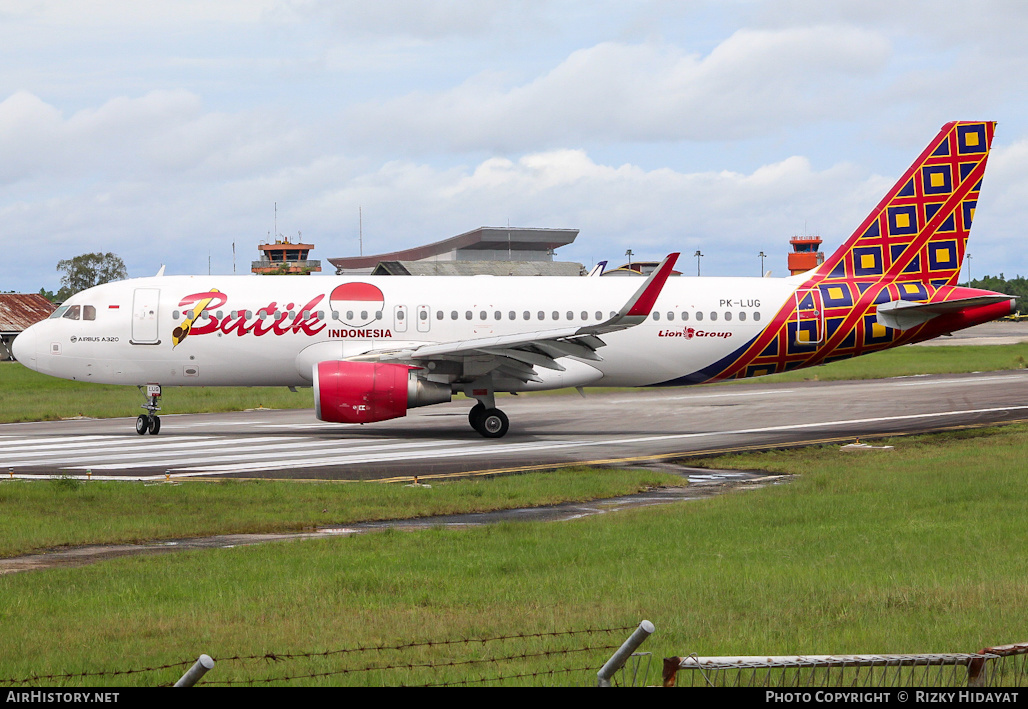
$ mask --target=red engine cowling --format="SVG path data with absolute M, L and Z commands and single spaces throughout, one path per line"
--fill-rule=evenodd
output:
M 319 420 L 338 423 L 367 423 L 405 416 L 408 408 L 449 401 L 451 396 L 450 385 L 423 380 L 411 374 L 412 366 L 366 362 L 324 361 L 314 366 L 313 375 L 316 415 Z
M 314 387 L 316 414 L 318 419 L 338 423 L 365 423 L 390 419 L 405 416 L 407 408 L 409 367 L 403 365 L 361 362 L 325 361 L 317 364 L 314 369 Z

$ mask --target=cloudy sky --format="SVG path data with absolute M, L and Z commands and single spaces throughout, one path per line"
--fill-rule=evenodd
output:
M 246 272 L 260 242 L 278 233 L 314 242 L 316 259 L 358 254 L 358 209 L 362 210 L 365 254 L 411 247 L 489 224 L 581 229 L 577 242 L 557 254 L 562 260 L 622 262 L 627 248 L 639 259 L 703 250 L 703 275 L 759 275 L 759 250 L 771 255 L 765 266 L 783 276 L 790 235 L 819 233 L 829 251 L 844 240 L 947 120 L 994 119 L 999 125 L 970 244 L 972 276 L 1028 274 L 1028 4 L 1020 0 L 847 1 L 519 0 L 0 0 L 0 245 L 0 290 L 35 291 L 60 285 L 56 261 L 90 251 L 113 251 L 125 259 L 130 276 L 182 273 L 232 273 L 234 241 L 237 269 Z

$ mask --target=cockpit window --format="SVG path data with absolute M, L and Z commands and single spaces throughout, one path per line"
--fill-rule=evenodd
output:
M 92 321 L 96 320 L 96 310 L 95 306 L 89 305 L 83 305 L 83 320 Z
M 64 313 L 68 310 L 69 306 L 59 306 L 49 317 L 49 319 L 58 319 L 64 316 Z
M 62 317 L 66 319 L 79 320 L 81 316 L 81 306 L 77 305 L 69 306 L 67 310 Z

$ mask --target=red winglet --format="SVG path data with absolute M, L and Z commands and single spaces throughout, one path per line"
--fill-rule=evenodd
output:
M 629 303 L 627 311 L 623 315 L 630 316 L 648 316 L 667 279 L 670 275 L 680 253 L 675 252 L 668 255 L 654 271 Z

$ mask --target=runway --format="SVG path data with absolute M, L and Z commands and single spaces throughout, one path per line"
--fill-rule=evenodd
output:
M 634 390 L 581 396 L 569 394 L 499 398 L 496 403 L 511 417 L 510 433 L 501 440 L 484 440 L 467 425 L 468 400 L 410 411 L 407 417 L 365 426 L 318 423 L 311 410 L 262 410 L 224 414 L 163 415 L 160 436 L 137 436 L 133 418 L 29 423 L 0 425 L 0 476 L 27 477 L 62 475 L 100 479 L 146 480 L 189 477 L 375 480 L 433 479 L 578 464 L 636 465 L 704 453 L 815 443 L 1028 419 L 1028 370 L 843 382 L 776 384 L 749 383 L 709 387 Z M 174 408 L 174 392 L 164 396 L 165 412 Z

